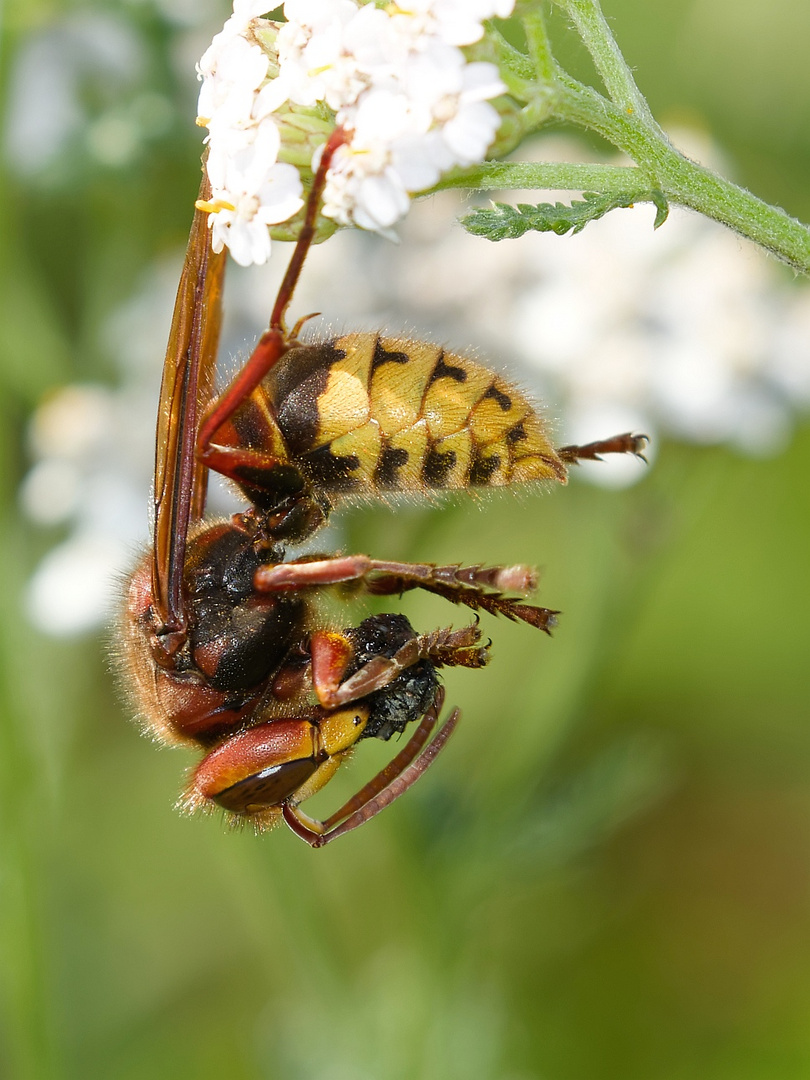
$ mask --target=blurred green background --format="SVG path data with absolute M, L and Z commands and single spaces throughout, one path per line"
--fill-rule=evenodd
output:
M 287 1080 L 681 1080 L 788 1080 L 810 1076 L 810 746 L 807 621 L 810 428 L 800 428 L 782 457 L 751 461 L 724 450 L 665 444 L 644 483 L 617 493 L 577 484 L 544 497 L 445 508 L 355 511 L 347 522 L 346 548 L 391 557 L 543 564 L 542 600 L 565 610 L 565 621 L 551 642 L 522 627 L 487 623 L 497 654 L 488 672 L 448 674 L 449 700 L 463 707 L 465 720 L 450 750 L 424 783 L 368 827 L 315 854 L 283 829 L 264 837 L 226 831 L 218 819 L 182 819 L 171 809 L 187 756 L 157 749 L 137 734 L 116 694 L 100 637 L 60 642 L 35 634 L 22 613 L 21 592 L 39 558 L 63 535 L 26 523 L 16 493 L 27 466 L 24 425 L 45 393 L 62 384 L 116 377 L 98 327 L 132 293 L 146 263 L 183 245 L 197 173 L 199 133 L 191 124 L 195 84 L 176 75 L 199 27 L 199 52 L 227 11 L 223 3 L 15 1 L 2 11 L 2 90 L 6 120 L 0 291 L 0 1076 L 11 1078 L 283 1078 Z M 605 0 L 616 34 L 659 118 L 702 124 L 727 152 L 738 180 L 802 218 L 810 219 L 810 6 L 799 0 L 715 0 Z M 25 121 L 48 143 L 63 104 L 41 41 L 77 57 L 101 25 L 130 43 L 111 72 L 90 61 L 80 73 L 85 115 L 58 151 L 20 165 L 9 118 L 23 59 L 42 81 Z M 366 746 L 312 807 L 329 810 L 385 757 L 386 747 Z M 412 597 L 402 606 L 419 626 L 448 620 L 439 601 Z

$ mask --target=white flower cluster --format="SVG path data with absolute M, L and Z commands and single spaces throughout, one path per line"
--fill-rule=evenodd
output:
M 385 233 L 408 212 L 411 194 L 435 184 L 446 170 L 482 161 L 497 131 L 500 117 L 488 100 L 505 91 L 494 64 L 467 61 L 460 48 L 482 38 L 484 18 L 510 15 L 515 0 L 403 0 L 382 6 L 350 0 L 285 0 L 286 21 L 277 32 L 278 76 L 269 79 L 270 60 L 252 35 L 267 0 L 235 0 L 234 13 L 202 58 L 199 69 L 203 82 L 199 104 L 200 122 L 209 128 L 208 170 L 212 185 L 213 244 L 216 251 L 226 244 L 241 265 L 265 262 L 270 252 L 266 225 L 289 219 L 300 207 L 300 181 L 293 167 L 277 162 L 280 140 L 276 111 L 283 105 L 307 107 L 325 104 L 349 138 L 333 157 L 324 195 L 324 213 L 338 222 Z
M 198 65 L 202 86 L 198 103 L 199 123 L 209 129 L 207 169 L 212 188 L 211 211 L 212 247 L 220 252 L 226 244 L 239 265 L 264 264 L 271 253 L 268 226 L 288 220 L 302 207 L 300 176 L 294 167 L 277 161 L 280 144 L 279 128 L 269 113 L 275 106 L 267 103 L 262 91 L 267 85 L 269 58 L 257 44 L 246 37 L 251 23 L 267 9 L 267 0 L 234 0 L 234 13 L 214 39 Z

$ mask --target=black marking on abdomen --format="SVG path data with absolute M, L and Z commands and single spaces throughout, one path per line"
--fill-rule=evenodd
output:
M 345 350 L 337 348 L 329 341 L 315 345 L 293 347 L 288 351 L 268 378 L 268 383 L 272 389 L 271 400 L 276 410 L 277 421 L 291 453 L 296 456 L 307 451 L 315 440 L 319 425 L 319 403 L 328 383 L 332 367 L 346 356 Z
M 469 481 L 471 485 L 486 485 L 500 466 L 501 460 L 499 455 L 493 455 L 483 458 L 480 457 L 475 459 L 471 468 Z
M 428 453 L 425 459 L 422 472 L 424 481 L 428 487 L 440 488 L 444 486 L 449 474 L 456 464 L 456 453 L 450 450 L 442 452 L 432 449 Z
M 485 398 L 493 398 L 504 412 L 508 412 L 512 406 L 512 400 L 509 395 L 497 389 L 493 383 L 487 390 L 483 396 Z
M 351 474 L 360 467 L 360 459 L 354 454 L 339 456 L 332 453 L 329 444 L 302 456 L 301 463 L 314 484 L 330 491 L 348 491 L 357 487 L 358 479 Z
M 398 484 L 398 470 L 408 463 L 409 457 L 408 451 L 401 447 L 386 447 L 382 450 L 374 475 L 375 483 L 382 488 L 396 488 Z
M 524 422 L 520 421 L 506 432 L 505 437 L 506 442 L 510 445 L 514 445 L 519 442 L 525 440 L 528 436 L 525 427 Z
M 386 363 L 406 364 L 410 358 L 406 352 L 390 350 L 384 348 L 381 343 L 380 336 L 376 338 L 371 368 L 372 374 L 380 367 Z
M 449 365 L 444 361 L 445 354 L 443 349 L 439 355 L 436 365 L 428 381 L 427 386 L 429 386 L 440 378 L 446 377 L 460 383 L 466 382 L 467 377 L 467 372 L 461 367 L 454 365 Z

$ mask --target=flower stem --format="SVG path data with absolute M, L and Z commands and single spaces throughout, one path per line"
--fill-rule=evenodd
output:
M 674 147 L 653 116 L 624 59 L 597 0 L 558 0 L 589 52 L 607 91 L 605 95 L 571 77 L 554 59 L 548 37 L 542 3 L 525 0 L 518 9 L 526 38 L 528 56 L 520 53 L 493 30 L 489 38 L 497 52 L 500 68 L 508 67 L 512 80 L 509 91 L 523 106 L 509 114 L 518 138 L 540 129 L 553 119 L 595 132 L 634 161 L 634 167 L 575 163 L 486 163 L 445 177 L 436 188 L 464 187 L 482 190 L 505 189 L 554 189 L 649 198 L 661 193 L 663 202 L 683 205 L 727 225 L 802 273 L 810 273 L 810 229 L 778 207 L 769 204 L 689 158 Z
M 647 178 L 648 186 L 659 189 L 670 202 L 688 207 L 722 223 L 761 246 L 802 273 L 810 273 L 810 229 L 780 208 L 768 204 L 745 189 L 718 175 L 678 151 L 657 124 L 649 125 L 641 114 L 628 115 L 593 90 L 560 73 L 558 77 L 559 94 L 555 115 L 597 132 L 633 158 Z
M 595 191 L 616 193 L 635 192 L 645 185 L 644 173 L 636 167 L 599 164 L 541 162 L 528 163 L 486 162 L 455 176 L 446 179 L 438 186 L 443 189 L 460 187 L 479 190 L 554 189 L 570 191 Z
M 641 93 L 610 29 L 597 0 L 557 0 L 569 16 L 592 57 L 612 101 L 629 115 L 634 115 L 651 127 L 659 130 L 645 99 Z
M 778 207 L 768 204 L 745 189 L 711 172 L 699 164 L 674 151 L 659 174 L 660 187 L 671 201 L 693 209 L 724 224 L 761 246 L 798 271 L 810 274 L 810 228 Z
M 540 82 L 552 83 L 555 67 L 546 25 L 545 15 L 541 7 L 537 7 L 526 12 L 522 18 L 529 54 L 534 66 L 537 78 Z

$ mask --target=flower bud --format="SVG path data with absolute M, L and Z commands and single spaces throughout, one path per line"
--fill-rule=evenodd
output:
M 500 159 L 507 155 L 518 146 L 526 135 L 526 128 L 523 116 L 523 107 L 514 99 L 507 95 L 503 95 L 489 102 L 501 117 L 501 122 L 495 137 L 487 152 L 487 159 Z

